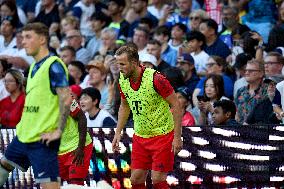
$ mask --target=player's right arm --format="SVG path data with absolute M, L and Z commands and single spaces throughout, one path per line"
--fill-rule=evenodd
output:
M 130 108 L 126 99 L 122 97 L 121 100 L 121 102 L 118 113 L 118 120 L 115 134 L 114 138 L 112 142 L 112 147 L 113 151 L 118 151 L 119 149 L 119 144 L 121 137 L 121 132 L 125 126 L 129 116 L 130 112 Z

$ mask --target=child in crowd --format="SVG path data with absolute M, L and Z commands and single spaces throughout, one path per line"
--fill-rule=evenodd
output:
M 182 86 L 177 89 L 176 94 L 180 103 L 180 104 L 182 107 L 182 116 L 183 114 L 182 121 L 182 126 L 191 126 L 195 125 L 195 120 L 192 114 L 188 111 L 187 110 L 188 107 L 191 103 L 191 95 L 189 89 L 186 87 Z
M 88 88 L 83 89 L 81 94 L 80 101 L 80 105 L 82 109 L 85 113 L 85 115 L 87 119 L 87 127 L 115 127 L 116 125 L 116 121 L 114 117 L 107 111 L 99 108 L 100 101 L 101 99 L 101 95 L 98 89 L 92 87 L 88 87 Z
M 237 121 L 235 120 L 236 108 L 236 107 L 233 101 L 223 99 L 225 100 L 220 100 L 215 102 L 213 106 L 214 107 L 213 116 L 212 114 L 213 122 L 216 125 L 229 125 L 227 126 L 234 125 L 238 125 Z

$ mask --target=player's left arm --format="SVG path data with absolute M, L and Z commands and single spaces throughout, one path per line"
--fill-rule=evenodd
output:
M 176 93 L 173 91 L 174 92 L 165 99 L 169 104 L 172 110 L 173 117 L 174 121 L 174 133 L 173 150 L 174 154 L 177 154 L 182 148 L 182 141 L 181 139 L 182 129 L 181 125 L 182 113 L 181 114 L 182 110 L 179 101 L 177 98 Z
M 167 101 L 170 106 L 171 107 L 174 121 L 174 133 L 173 150 L 176 155 L 181 149 L 182 147 L 181 133 L 182 133 L 181 129 L 182 109 L 180 105 L 179 101 L 173 88 L 170 83 L 166 78 L 166 77 L 161 74 L 157 72 L 156 72 L 154 76 L 154 87 L 158 94 L 159 94 Z

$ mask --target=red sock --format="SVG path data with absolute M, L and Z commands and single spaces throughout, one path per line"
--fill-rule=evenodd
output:
M 153 184 L 154 188 L 155 189 L 169 189 L 169 187 L 166 181 L 164 181 L 157 183 Z
M 145 183 L 141 184 L 136 184 L 132 185 L 132 189 L 146 189 Z

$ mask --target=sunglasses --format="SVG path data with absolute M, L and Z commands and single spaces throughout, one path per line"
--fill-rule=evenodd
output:
M 201 18 L 199 17 L 192 17 L 194 16 L 190 17 L 190 20 L 199 20 Z

